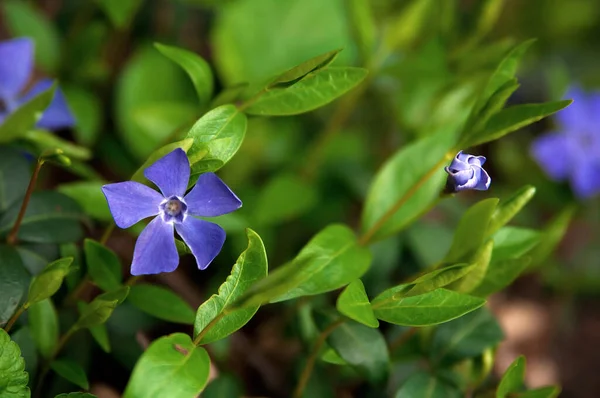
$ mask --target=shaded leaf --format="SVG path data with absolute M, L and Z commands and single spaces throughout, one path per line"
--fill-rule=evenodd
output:
M 337 300 L 336 307 L 340 313 L 358 322 L 370 327 L 375 328 L 379 327 L 379 322 L 374 315 L 367 295 L 363 284 L 361 280 L 357 279 L 349 284 L 341 293 Z
M 98 220 L 107 222 L 112 221 L 112 216 L 109 210 L 106 199 L 101 190 L 101 186 L 105 184 L 103 181 L 78 181 L 59 185 L 57 188 L 58 191 L 76 201 L 85 213 L 91 217 Z
M 139 284 L 132 286 L 128 296 L 128 300 L 139 309 L 155 317 L 171 322 L 190 324 L 194 324 L 194 312 L 190 305 L 174 292 L 163 287 L 159 286 L 144 284 Z
M 390 52 L 398 48 L 403 49 L 409 48 L 423 33 L 424 28 L 427 27 L 426 21 L 430 13 L 435 2 L 430 0 L 412 0 L 410 4 L 406 5 L 398 15 L 390 18 L 384 38 L 384 42 L 386 47 Z
M 418 295 L 432 291 L 438 288 L 446 286 L 467 274 L 471 271 L 470 264 L 456 264 L 451 266 L 438 269 L 427 273 L 412 281 L 411 283 L 413 287 L 401 293 L 403 297 L 413 296 Z
M 492 256 L 494 245 L 494 240 L 490 240 L 481 247 L 473 257 L 472 261 L 468 264 L 468 273 L 450 287 L 451 289 L 462 293 L 468 293 L 474 290 L 484 279 Z
M 52 301 L 49 299 L 45 299 L 30 306 L 28 312 L 29 325 L 32 337 L 42 357 L 46 359 L 51 358 L 57 344 L 60 331 L 59 329 L 58 316 Z
M 483 280 L 478 287 L 471 292 L 472 295 L 480 297 L 486 297 L 496 292 L 501 290 L 512 283 L 527 267 L 531 261 L 531 257 L 522 257 L 518 258 L 497 261 L 493 261 L 489 264 L 487 272 Z
M 514 227 L 509 226 L 501 229 L 495 234 L 493 238 L 495 245 L 492 257 L 492 261 L 498 261 L 513 258 L 521 257 L 529 252 L 539 243 L 541 234 L 538 231 L 526 228 Z
M 69 106 L 73 114 L 76 121 L 76 125 L 74 131 L 75 138 L 78 143 L 86 147 L 91 147 L 97 140 L 102 121 L 102 104 L 99 98 L 91 91 L 79 86 L 71 85 L 66 86 L 61 85 Z
M 102 350 L 109 353 L 111 349 L 110 342 L 106 325 L 102 324 L 101 324 L 87 328 L 94 339 L 102 349 Z M 80 314 L 84 313 L 86 309 L 89 304 L 88 304 L 81 301 L 77 303 Z
M 503 376 L 497 389 L 496 394 L 496 398 L 505 398 L 511 393 L 518 392 L 522 390 L 524 384 L 525 368 L 526 364 L 525 357 L 521 355 L 508 367 Z
M 98 242 L 91 239 L 85 239 L 84 244 L 84 250 L 86 263 L 88 272 L 93 282 L 103 290 L 108 291 L 118 289 L 122 282 L 122 277 L 121 264 L 118 257 L 114 252 Z
M 461 392 L 454 387 L 443 380 L 423 371 L 418 371 L 407 378 L 407 379 L 396 393 L 395 397 L 398 398 L 412 397 L 433 398 L 457 398 L 462 397 Z
M 60 376 L 84 389 L 89 389 L 89 383 L 87 377 L 83 368 L 76 362 L 72 360 L 68 359 L 60 359 L 52 361 L 50 364 L 51 369 L 55 371 Z
M 487 234 L 488 236 L 492 235 L 511 220 L 531 199 L 535 194 L 536 190 L 534 186 L 527 185 L 518 190 L 506 200 L 500 201 L 491 217 L 487 230 Z
M 50 151 L 56 151 L 57 153 L 53 158 L 54 162 L 65 166 L 70 166 L 70 159 L 66 161 L 64 157 L 82 160 L 87 160 L 91 157 L 91 153 L 89 149 L 72 143 L 71 142 L 61 138 L 53 133 L 45 130 L 35 129 L 30 129 L 23 134 L 22 138 L 28 141 L 36 147 L 39 154 L 44 154 Z
M 135 14 L 142 3 L 142 0 L 96 0 L 96 2 L 108 17 L 116 28 L 124 28 L 131 22 Z
M 30 169 L 29 164 L 22 152 L 18 150 L 7 147 L 0 147 L 0 213 L 3 213 L 18 200 L 24 196 L 30 177 Z
M 104 293 L 98 296 L 88 305 L 83 309 L 81 314 L 74 327 L 79 328 L 90 328 L 104 323 L 110 316 L 116 307 L 124 301 L 128 294 L 130 289 L 129 286 L 124 286 L 114 291 Z
M 38 122 L 42 115 L 44 110 L 48 107 L 52 100 L 56 87 L 55 83 L 51 88 L 37 95 L 7 116 L 0 125 L 0 143 L 9 142 L 19 138 L 23 138 L 29 130 Z M 18 2 L 10 2 L 15 4 Z
M 57 260 L 51 263 L 38 275 L 34 276 L 30 284 L 27 302 L 28 305 L 47 299 L 56 293 L 62 284 L 63 280 L 70 271 L 70 267 L 73 261 L 73 257 L 68 257 Z
M 17 309 L 27 291 L 30 279 L 29 275 L 24 267 L 18 252 L 14 247 L 6 245 L 0 245 L 0 325 L 4 325 L 10 318 Z

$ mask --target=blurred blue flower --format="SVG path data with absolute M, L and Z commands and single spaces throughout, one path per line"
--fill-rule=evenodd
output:
M 32 40 L 28 38 L 17 38 L 0 42 L 0 125 L 8 115 L 40 93 L 49 89 L 52 85 L 52 79 L 43 79 L 39 81 L 26 93 L 22 93 L 29 81 L 33 72 L 34 64 L 34 46 Z M 52 101 L 38 122 L 37 127 L 53 130 L 74 126 L 75 121 L 67 105 L 66 99 L 61 91 L 57 89 Z
M 200 270 L 205 269 L 220 251 L 225 240 L 225 232 L 219 225 L 192 217 L 197 216 L 213 217 L 229 213 L 241 207 L 242 203 L 226 184 L 213 173 L 202 174 L 190 192 L 185 196 L 190 174 L 190 165 L 185 152 L 178 148 L 155 162 L 144 171 L 144 176 L 157 185 L 162 194 L 140 183 L 131 181 L 104 185 L 102 189 L 116 224 L 121 228 L 127 228 L 147 217 L 156 216 L 141 233 L 136 243 L 131 268 L 131 275 L 155 274 L 174 271 L 180 262 L 173 236 L 175 229 L 191 250 Z
M 532 155 L 549 177 L 557 181 L 569 180 L 575 195 L 583 199 L 591 197 L 600 192 L 600 92 L 586 93 L 579 87 L 574 86 L 569 89 L 566 96 L 574 100 L 573 104 L 567 108 L 557 113 L 558 130 L 539 137 L 532 143 L 531 150 Z
M 487 190 L 491 184 L 491 179 L 487 173 L 482 167 L 486 160 L 485 156 L 475 156 L 467 154 L 460 151 L 455 157 L 449 166 L 444 168 L 448 175 L 446 186 L 446 190 L 453 193 L 465 190 Z

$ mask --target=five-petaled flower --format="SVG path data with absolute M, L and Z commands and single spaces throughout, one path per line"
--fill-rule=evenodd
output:
M 27 38 L 18 38 L 0 42 L 0 125 L 6 117 L 22 105 L 44 91 L 48 90 L 52 85 L 52 79 L 43 79 L 39 81 L 27 92 L 23 93 L 32 75 L 34 66 L 34 46 L 32 40 Z M 36 125 L 45 129 L 54 130 L 73 126 L 75 121 L 67 105 L 66 99 L 61 91 L 57 89 L 52 101 Z
M 213 173 L 205 173 L 200 176 L 195 186 L 186 194 L 190 173 L 190 165 L 185 152 L 181 149 L 176 149 L 155 162 L 144 171 L 144 176 L 158 186 L 162 194 L 138 182 L 130 181 L 104 185 L 102 189 L 116 224 L 121 228 L 127 228 L 147 217 L 156 216 L 141 233 L 136 243 L 131 268 L 131 275 L 154 274 L 173 271 L 177 268 L 179 261 L 174 239 L 174 229 L 191 249 L 200 270 L 205 269 L 220 251 L 225 240 L 225 232 L 219 225 L 192 216 L 212 217 L 229 213 L 241 207 L 242 203 L 236 195 Z
M 571 87 L 567 93 L 567 97 L 573 99 L 574 103 L 569 107 L 557 113 L 558 130 L 539 137 L 533 143 L 531 147 L 532 155 L 549 177 L 557 181 L 569 180 L 574 193 L 578 197 L 583 199 L 588 198 L 600 193 L 600 92 L 586 93 L 579 87 Z
M 454 158 L 449 166 L 444 168 L 448 175 L 446 186 L 446 190 L 453 193 L 465 190 L 487 190 L 491 184 L 491 179 L 487 173 L 482 167 L 486 160 L 485 156 L 475 156 L 463 153 L 461 150 Z

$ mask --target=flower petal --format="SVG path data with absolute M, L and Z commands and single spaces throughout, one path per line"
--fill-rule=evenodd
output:
M 471 179 L 473 178 L 474 174 L 474 172 L 472 168 L 467 169 L 456 172 L 451 172 L 450 168 L 446 166 L 445 170 L 449 175 L 449 176 L 452 180 L 455 186 L 461 186 L 465 184 Z
M 181 223 L 176 223 L 175 226 L 176 231 L 190 248 L 196 260 L 199 270 L 205 270 L 208 266 L 221 250 L 225 240 L 226 234 L 224 230 L 216 224 L 189 216 Z
M 586 199 L 596 195 L 596 194 L 600 193 L 600 163 L 591 161 L 588 159 L 581 159 L 573 170 L 573 173 L 571 177 L 571 185 L 575 195 L 581 199 Z
M 486 160 L 486 157 L 484 156 L 472 156 L 468 159 L 468 163 L 472 165 L 476 165 L 482 167 Z
M 140 183 L 131 181 L 103 185 L 102 190 L 107 200 L 109 208 L 117 226 L 121 228 L 128 228 L 143 219 L 151 216 L 159 214 L 159 205 L 164 199 L 158 192 Z
M 138 275 L 156 274 L 164 272 L 172 272 L 178 267 L 179 259 L 175 244 L 173 230 L 173 223 L 164 223 L 160 217 L 155 217 L 141 233 L 135 245 L 134 254 L 131 269 L 131 275 Z
M 180 148 L 178 148 L 161 158 L 144 170 L 144 176 L 157 185 L 165 197 L 169 197 L 174 196 L 183 197 L 187 189 L 190 173 L 190 165 L 186 153 Z
M 71 127 L 75 125 L 75 120 L 69 108 L 65 97 L 62 91 L 58 87 L 55 91 L 52 101 L 46 110 L 45 110 L 37 124 L 38 127 L 50 130 L 54 130 Z M 51 87 L 54 82 L 50 79 L 42 79 L 33 86 L 23 97 L 19 99 L 19 104 L 24 104 L 41 93 L 51 88 Z
M 476 178 L 478 182 L 477 183 L 473 188 L 473 189 L 478 190 L 485 190 L 489 189 L 491 183 L 491 179 L 486 171 L 482 168 L 478 166 L 475 165 L 473 166 Z
M 217 216 L 229 213 L 236 210 L 242 206 L 242 202 L 220 178 L 213 173 L 203 173 L 198 179 L 197 183 L 189 193 L 184 198 L 187 205 L 189 214 L 208 217 Z
M 34 64 L 34 45 L 32 40 L 28 38 L 18 38 L 0 42 L 0 97 L 7 98 L 15 97 L 23 90 L 29 79 L 32 73 Z
M 453 159 L 451 163 L 448 167 L 449 170 L 454 173 L 458 171 L 468 170 L 470 167 L 467 161 L 469 157 L 473 157 L 471 155 L 465 154 L 464 155 L 462 151 L 460 151 Z
M 531 154 L 536 161 L 547 174 L 554 180 L 563 180 L 568 176 L 571 165 L 570 147 L 569 140 L 566 135 L 558 133 L 551 133 L 539 137 L 531 144 Z

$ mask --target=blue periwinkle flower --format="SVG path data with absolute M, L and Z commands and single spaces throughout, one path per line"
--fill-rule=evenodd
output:
M 600 193 L 600 92 L 586 93 L 578 87 L 571 87 L 567 93 L 567 97 L 573 99 L 574 103 L 567 108 L 557 113 L 558 130 L 539 137 L 532 143 L 531 152 L 533 157 L 551 179 L 558 181 L 569 180 L 574 193 L 577 197 L 585 199 Z
M 225 232 L 219 225 L 192 216 L 212 217 L 229 213 L 241 207 L 242 203 L 226 184 L 213 173 L 205 173 L 200 176 L 195 186 L 186 194 L 190 173 L 190 165 L 185 152 L 178 148 L 155 162 L 144 171 L 144 176 L 157 185 L 161 193 L 141 183 L 130 181 L 104 185 L 102 189 L 116 224 L 121 228 L 127 228 L 147 217 L 156 216 L 141 233 L 136 243 L 131 268 L 131 275 L 154 274 L 173 271 L 178 267 L 179 259 L 174 240 L 174 229 L 190 248 L 200 270 L 205 269 L 221 250 L 225 240 Z
M 444 168 L 448 175 L 446 186 L 447 191 L 452 192 L 457 192 L 465 190 L 487 190 L 491 184 L 491 179 L 487 173 L 482 167 L 486 160 L 485 156 L 475 156 L 463 153 L 461 150 L 454 158 L 450 165 Z
M 23 93 L 32 75 L 34 66 L 34 46 L 32 40 L 27 38 L 18 38 L 0 42 L 0 125 L 8 115 L 40 93 L 49 89 L 52 85 L 52 79 L 43 79 L 39 81 L 27 92 Z M 37 124 L 37 127 L 52 130 L 74 126 L 75 121 L 67 105 L 66 99 L 61 91 L 57 89 L 51 103 L 45 111 Z

